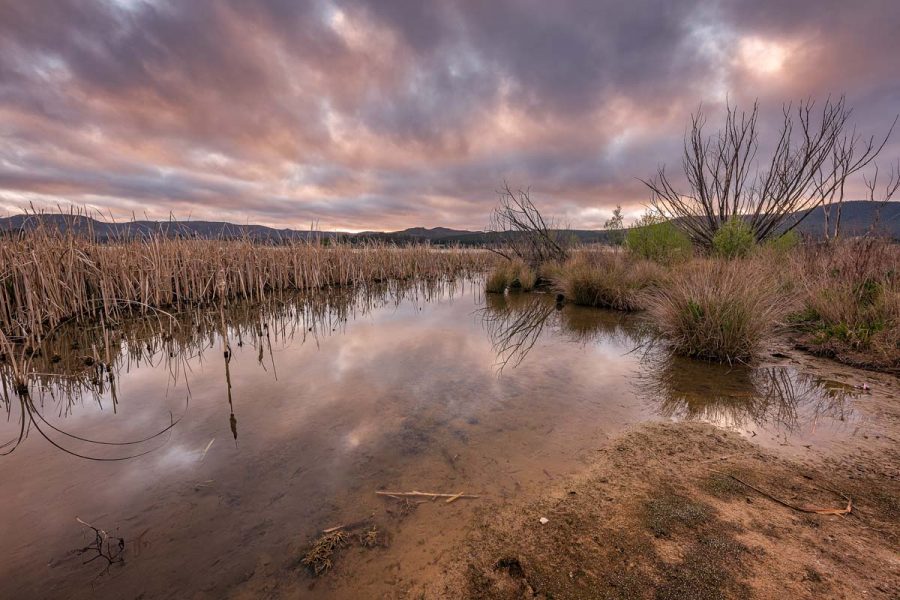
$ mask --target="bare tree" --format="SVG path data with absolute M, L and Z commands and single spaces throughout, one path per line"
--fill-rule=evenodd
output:
M 509 259 L 518 258 L 534 266 L 551 261 L 561 261 L 567 259 L 570 243 L 563 232 L 552 219 L 545 218 L 536 207 L 530 197 L 530 189 L 513 191 L 505 181 L 503 188 L 498 192 L 499 201 L 491 216 L 489 230 L 498 234 L 501 245 L 491 250 Z
M 770 158 L 761 166 L 757 158 L 759 142 L 757 102 L 748 114 L 727 104 L 724 126 L 713 137 L 704 135 L 706 120 L 702 108 L 692 115 L 690 131 L 685 137 L 682 165 L 690 189 L 686 194 L 677 190 L 662 166 L 651 180 L 642 180 L 651 191 L 651 205 L 667 218 L 672 219 L 701 247 L 710 247 L 718 229 L 732 218 L 744 219 L 758 242 L 793 229 L 818 207 L 842 194 L 846 180 L 874 160 L 885 146 L 897 119 L 883 138 L 864 138 L 848 126 L 852 111 L 841 96 L 836 102 L 829 97 L 818 111 L 814 101 L 807 100 L 783 106 L 783 120 Z
M 874 172 L 871 178 L 864 177 L 865 184 L 868 190 L 868 200 L 872 202 L 877 202 L 876 213 L 870 228 L 871 231 L 877 231 L 880 225 L 881 211 L 886 204 L 890 201 L 900 188 L 900 159 L 897 162 L 891 165 L 891 169 L 886 182 L 881 193 L 877 193 L 879 172 L 878 166 L 875 165 Z

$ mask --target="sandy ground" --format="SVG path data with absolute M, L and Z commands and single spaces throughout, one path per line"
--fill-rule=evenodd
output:
M 425 596 L 488 598 L 897 598 L 900 587 L 900 464 L 897 445 L 815 464 L 780 458 L 732 434 L 701 424 L 680 423 L 640 426 L 597 452 L 594 464 L 585 474 L 554 486 L 541 500 L 479 515 L 479 523 L 449 571 L 441 589 L 429 590 Z M 843 516 L 802 512 L 785 506 L 739 482 L 737 478 L 793 506 L 844 509 L 852 498 L 852 513 Z

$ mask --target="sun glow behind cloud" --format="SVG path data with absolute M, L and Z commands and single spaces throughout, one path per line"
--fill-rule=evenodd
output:
M 781 73 L 789 56 L 789 51 L 785 44 L 755 36 L 741 39 L 739 46 L 739 59 L 742 65 L 753 73 L 759 76 L 773 76 Z

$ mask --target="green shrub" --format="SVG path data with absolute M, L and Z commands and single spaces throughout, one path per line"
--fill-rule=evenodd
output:
M 632 254 L 640 258 L 651 260 L 664 264 L 671 264 L 682 261 L 690 257 L 692 252 L 691 242 L 687 235 L 661 216 L 652 212 L 648 212 L 639 219 L 626 235 L 626 245 Z
M 800 242 L 800 236 L 796 231 L 792 230 L 776 238 L 772 238 L 766 242 L 766 247 L 771 249 L 777 253 L 784 254 L 792 250 L 798 246 Z
M 743 219 L 734 217 L 721 226 L 713 238 L 713 252 L 718 256 L 725 258 L 743 258 L 749 255 L 755 245 L 755 238 L 752 230 Z

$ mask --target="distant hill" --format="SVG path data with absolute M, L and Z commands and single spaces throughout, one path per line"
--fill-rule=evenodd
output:
M 61 214 L 23 215 L 0 218 L 0 234 L 32 228 L 39 224 L 92 235 L 101 240 L 123 239 L 151 234 L 159 234 L 173 237 L 211 239 L 234 239 L 243 238 L 272 243 L 313 239 L 339 239 L 349 241 L 379 240 L 401 244 L 428 243 L 441 246 L 454 245 L 474 246 L 496 242 L 502 239 L 503 234 L 492 232 L 457 230 L 441 227 L 431 228 L 417 227 L 391 232 L 325 232 L 275 228 L 259 225 L 240 225 L 226 222 L 204 221 L 132 221 L 119 223 L 107 222 L 79 215 Z M 880 231 L 900 241 L 900 201 L 884 204 L 865 201 L 849 201 L 844 203 L 841 229 L 846 236 L 868 231 L 880 207 Z M 820 237 L 824 229 L 824 217 L 821 210 L 815 210 L 798 227 L 799 232 L 812 237 Z M 608 241 L 608 232 L 601 230 L 566 230 L 584 244 Z

